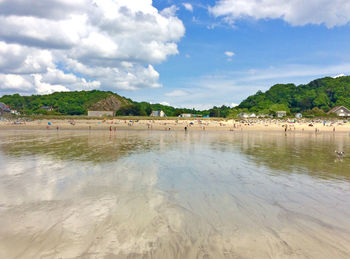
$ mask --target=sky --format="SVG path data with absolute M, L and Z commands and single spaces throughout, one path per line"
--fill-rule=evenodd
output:
M 137 101 L 167 104 L 174 106 L 201 109 L 224 105 L 234 106 L 259 90 L 266 91 L 273 85 L 279 83 L 305 84 L 316 78 L 350 74 L 350 1 L 346 0 L 190 0 L 183 1 L 163 0 L 142 0 L 0 0 L 0 95 L 18 93 L 26 95 L 35 94 L 46 94 L 58 91 L 90 90 L 95 89 L 112 91 Z

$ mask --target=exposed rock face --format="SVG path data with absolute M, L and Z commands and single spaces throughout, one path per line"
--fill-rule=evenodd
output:
M 121 98 L 120 99 L 115 96 L 111 95 L 105 99 L 101 100 L 93 105 L 89 107 L 89 110 L 102 111 L 114 111 L 114 112 L 118 111 L 121 107 L 129 104 L 130 103 L 126 100 Z

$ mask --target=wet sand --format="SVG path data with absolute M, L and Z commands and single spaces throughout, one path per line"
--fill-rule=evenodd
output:
M 341 159 L 335 156 L 334 150 L 343 150 L 350 155 L 350 139 L 347 134 L 323 135 L 292 133 L 287 135 L 276 133 L 245 133 L 128 131 L 110 132 L 66 131 L 0 131 L 0 258 L 350 258 L 350 160 L 346 156 Z
M 275 119 L 249 119 L 245 120 L 221 119 L 200 119 L 196 118 L 184 119 L 176 119 L 152 120 L 148 119 L 136 120 L 131 119 L 125 120 L 115 118 L 106 120 L 102 119 L 79 119 L 75 120 L 55 119 L 51 120 L 45 119 L 26 122 L 6 121 L 0 121 L 0 130 L 57 130 L 57 126 L 61 130 L 103 130 L 107 131 L 112 130 L 142 130 L 183 131 L 186 126 L 187 130 L 196 131 L 275 131 L 284 132 L 287 125 L 287 131 L 306 132 L 334 132 L 346 132 L 350 133 L 350 123 L 339 119 L 331 119 L 324 124 L 322 120 L 317 120 L 303 119 L 294 121 L 294 119 L 287 120 Z

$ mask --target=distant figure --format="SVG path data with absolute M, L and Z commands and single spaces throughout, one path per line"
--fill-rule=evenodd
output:
M 57 132 L 59 129 L 58 125 L 56 128 Z
M 333 127 L 333 132 L 335 132 L 335 127 Z
M 285 125 L 285 132 L 287 132 L 288 126 L 289 125 Z
M 89 126 L 89 130 L 91 130 L 91 126 Z
M 110 133 L 112 130 L 112 126 L 110 126 Z
M 339 158 L 343 158 L 343 157 L 345 153 L 342 151 L 335 151 L 335 152 L 338 157 Z
M 118 131 L 117 130 L 116 126 L 115 128 L 114 126 L 114 132 Z
M 184 130 L 187 131 L 187 126 L 186 127 L 185 125 Z

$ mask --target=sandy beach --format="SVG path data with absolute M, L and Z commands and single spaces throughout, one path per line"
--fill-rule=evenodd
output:
M 109 131 L 124 130 L 141 130 L 184 131 L 186 126 L 188 131 L 194 130 L 197 131 L 272 131 L 315 132 L 350 132 L 350 123 L 345 120 L 338 120 L 334 119 L 328 121 L 304 119 L 299 120 L 261 119 L 238 120 L 228 119 L 200 119 L 194 118 L 185 120 L 175 119 L 158 120 L 146 119 L 126 119 L 113 118 L 109 119 L 77 119 L 73 120 L 67 119 L 48 119 L 27 121 L 21 120 L 6 120 L 0 121 L 0 130 L 80 130 L 105 130 Z

